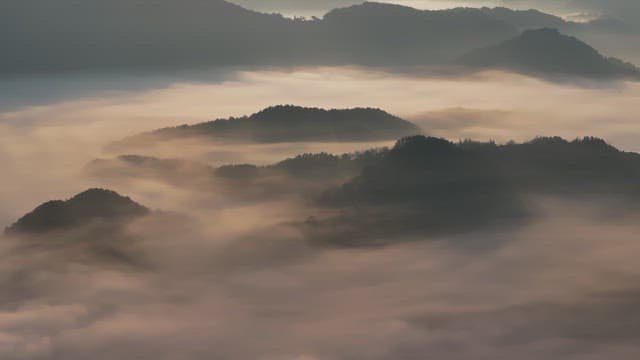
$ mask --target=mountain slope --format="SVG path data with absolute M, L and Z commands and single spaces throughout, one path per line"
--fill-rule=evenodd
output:
M 353 63 L 367 65 L 439 65 L 444 64 L 470 49 L 507 39 L 517 34 L 517 28 L 478 9 L 468 8 L 460 8 L 445 10 L 419 10 L 405 6 L 368 2 L 358 5 L 329 11 L 318 24 L 322 32 L 321 36 L 331 40 L 327 45 L 331 54 L 339 54 L 338 59 L 349 60 Z
M 582 76 L 596 78 L 619 77 L 630 77 L 639 78 L 640 72 L 634 66 L 613 58 L 607 58 L 590 46 L 575 38 L 561 34 L 558 30 L 545 28 L 536 30 L 527 30 L 517 37 L 494 46 L 487 47 L 472 51 L 460 58 L 458 63 L 474 68 L 488 68 L 503 69 L 532 74 Z
M 548 27 L 562 29 L 577 24 L 566 21 L 560 17 L 542 12 L 534 9 L 524 10 L 516 10 L 503 7 L 497 7 L 491 8 L 482 6 L 481 11 L 486 14 L 500 20 L 512 25 L 522 31 L 525 30 Z
M 255 12 L 223 0 L 186 0 L 178 2 L 171 0 L 58 0 L 54 2 L 41 0 L 5 0 L 0 3 L 0 22 L 3 26 L 0 39 L 3 55 L 0 59 L 0 75 L 46 72 L 123 70 L 186 69 L 232 66 L 353 65 L 391 67 L 445 66 L 471 50 L 496 44 L 517 36 L 519 31 L 532 28 L 553 27 L 574 34 L 583 34 L 586 29 L 599 33 L 601 25 L 573 23 L 535 10 L 517 11 L 504 8 L 460 8 L 445 10 L 419 10 L 404 6 L 371 2 L 332 10 L 323 17 L 306 20 L 286 18 L 280 15 Z M 560 62 L 551 71 L 564 66 Z
M 152 68 L 157 67 L 183 68 L 217 66 L 321 64 L 396 65 L 408 64 L 419 65 L 438 63 L 460 55 L 466 50 L 508 39 L 517 33 L 515 28 L 476 9 L 464 9 L 440 11 L 422 11 L 396 5 L 369 3 L 332 11 L 323 18 L 305 21 L 251 11 L 223 0 L 82 0 L 58 0 L 54 2 L 39 0 L 5 0 L 0 3 L 0 23 L 4 25 L 0 37 L 3 55 L 0 59 L 0 74 L 56 71 Z
M 223 0 L 186 0 L 182 1 L 166 0 L 63 0 L 53 1 L 31 0 L 5 0 L 0 5 L 0 20 L 4 31 L 0 33 L 0 43 L 4 50 L 0 63 L 2 72 L 37 72 L 82 70 L 128 69 L 162 67 L 187 67 L 226 64 L 242 65 L 258 54 L 262 62 L 266 62 L 286 49 L 292 42 L 287 35 L 293 22 L 280 16 L 254 12 Z M 281 43 L 273 39 L 282 39 Z
M 409 239 L 496 228 L 500 230 L 507 224 L 519 225 L 532 218 L 535 208 L 530 205 L 529 199 L 538 197 L 584 201 L 591 198 L 607 216 L 639 208 L 635 205 L 640 198 L 640 154 L 621 152 L 598 138 L 586 138 L 570 142 L 559 138 L 541 138 L 522 144 L 497 145 L 492 143 L 465 142 L 456 144 L 443 139 L 416 136 L 400 140 L 392 150 L 376 163 L 369 165 L 355 178 L 326 192 L 319 199 L 320 203 L 340 211 L 341 215 L 307 222 L 307 228 L 311 235 L 323 243 L 329 242 L 339 245 L 367 245 L 388 243 L 392 239 Z
M 215 168 L 206 164 L 182 159 L 161 159 L 147 156 L 125 155 L 110 159 L 96 159 L 85 166 L 86 175 L 102 180 L 107 179 L 127 182 L 131 180 L 138 181 L 145 179 L 159 181 L 186 189 L 195 189 L 227 196 L 235 201 L 257 201 L 265 199 L 269 200 L 280 197 L 312 198 L 330 187 L 346 182 L 355 176 L 365 167 L 376 162 L 387 153 L 388 149 L 382 148 L 360 152 L 335 155 L 324 153 L 307 153 L 290 158 L 271 165 L 259 166 L 248 164 L 229 164 Z
M 35 234 L 44 233 L 55 230 L 63 230 L 88 224 L 93 221 L 97 220 L 118 222 L 148 214 L 150 210 L 126 197 L 122 196 L 112 191 L 101 189 L 90 189 L 75 196 L 65 201 L 59 200 L 50 201 L 42 204 L 21 218 L 5 230 L 10 234 Z
M 399 137 L 421 133 L 420 129 L 411 123 L 378 109 L 369 108 L 337 109 L 328 110 L 287 105 L 281 105 L 268 108 L 252 115 L 239 118 L 222 119 L 203 123 L 162 129 L 132 137 L 114 146 L 124 145 L 149 144 L 159 140 L 198 137 L 202 137 L 226 141 L 255 142 L 262 143 L 313 141 L 366 141 L 395 139 Z

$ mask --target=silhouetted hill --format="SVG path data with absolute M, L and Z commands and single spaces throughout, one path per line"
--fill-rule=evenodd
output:
M 453 176 L 468 179 L 472 178 L 496 179 L 509 184 L 520 192 L 535 193 L 580 194 L 584 192 L 613 194 L 640 195 L 640 187 L 632 180 L 640 178 L 640 154 L 622 152 L 598 138 L 587 138 L 575 140 L 570 142 L 558 137 L 543 137 L 521 144 L 512 143 L 504 145 L 468 141 L 456 144 L 443 139 L 420 136 L 401 139 L 392 150 L 379 162 L 367 167 L 363 173 L 351 183 L 346 185 L 346 189 L 357 189 L 359 184 L 367 186 L 375 183 L 403 181 L 407 179 L 413 183 L 418 179 L 431 183 L 434 179 L 411 176 L 404 178 L 403 174 L 412 173 L 420 175 L 448 174 L 443 179 L 450 180 Z M 397 186 L 398 190 L 406 193 L 409 200 L 415 197 L 410 186 Z M 370 192 L 366 191 L 361 194 L 366 197 L 384 197 L 385 193 Z M 355 196 L 356 192 L 346 191 Z
M 492 8 L 484 7 L 480 9 L 486 14 L 509 24 L 517 28 L 521 31 L 544 28 L 553 28 L 571 34 L 583 34 L 589 32 L 609 32 L 611 33 L 632 31 L 628 26 L 621 22 L 611 18 L 598 18 L 585 22 L 578 22 L 568 21 L 558 16 L 545 13 L 535 9 L 523 10 L 517 10 L 504 7 L 496 7 Z
M 221 166 L 217 168 L 198 162 L 178 159 L 160 159 L 146 156 L 126 155 L 111 159 L 100 159 L 90 162 L 85 169 L 88 175 L 101 179 L 109 179 L 113 181 L 122 181 L 146 179 L 159 181 L 180 187 L 226 194 L 236 200 L 251 200 L 268 199 L 285 195 L 297 195 L 308 198 L 318 195 L 327 188 L 344 182 L 355 176 L 366 166 L 378 161 L 387 153 L 388 149 L 384 148 L 339 155 L 324 153 L 299 155 L 268 166 L 259 166 L 248 164 L 237 164 Z
M 517 31 L 515 27 L 478 9 L 466 8 L 433 11 L 416 9 L 405 6 L 368 2 L 358 5 L 335 9 L 326 14 L 319 24 L 325 37 L 332 40 L 328 43 L 331 54 L 340 54 L 336 59 L 362 65 L 442 65 L 462 54 L 468 49 L 477 48 L 479 43 L 489 44 L 493 41 L 501 41 L 515 35 Z
M 359 176 L 341 186 L 328 191 L 320 198 L 321 203 L 342 210 L 342 215 L 324 220 L 310 219 L 307 228 L 314 237 L 343 245 L 368 245 L 400 238 L 407 238 L 469 231 L 482 227 L 500 227 L 516 225 L 527 220 L 532 210 L 526 203 L 531 196 L 570 197 L 576 199 L 599 198 L 603 203 L 619 204 L 621 209 L 630 209 L 640 197 L 640 154 L 621 152 L 599 139 L 589 138 L 569 142 L 559 138 L 539 138 L 527 143 L 500 145 L 489 143 L 466 142 L 455 144 L 443 139 L 416 136 L 400 140 L 394 148 L 378 162 L 366 167 Z
M 65 201 L 57 200 L 46 202 L 39 206 L 5 230 L 10 234 L 33 234 L 44 233 L 49 231 L 70 229 L 74 227 L 86 225 L 95 220 L 114 222 L 126 221 L 136 217 L 148 214 L 149 210 L 143 206 L 138 204 L 129 198 L 120 195 L 112 191 L 101 189 L 90 189 Z
M 523 10 L 516 10 L 503 7 L 496 7 L 492 8 L 488 7 L 482 7 L 481 9 L 485 14 L 510 24 L 522 31 L 525 30 L 543 28 L 554 28 L 563 29 L 575 24 L 577 23 L 568 22 L 557 16 L 545 13 L 535 9 Z
M 510 70 L 529 74 L 544 75 L 556 75 L 579 76 L 596 78 L 627 77 L 640 78 L 640 71 L 632 65 L 613 58 L 606 58 L 593 48 L 574 37 L 567 36 L 554 29 L 540 29 L 538 30 L 527 30 L 517 37 L 497 45 L 483 48 L 473 51 L 465 55 L 459 60 L 461 64 L 475 68 L 488 68 Z
M 296 198 L 308 202 L 319 195 L 329 187 L 338 185 L 348 180 L 359 173 L 368 161 L 381 152 L 371 151 L 366 153 L 346 154 L 339 156 L 325 153 L 313 154 L 304 154 L 267 166 L 258 166 L 246 164 L 221 166 L 217 169 L 213 180 L 216 184 L 214 191 L 224 193 L 235 200 L 246 200 L 253 201 L 268 200 L 280 197 Z
M 346 176 L 353 176 L 359 172 L 365 167 L 380 160 L 387 152 L 388 148 L 381 148 L 347 154 L 343 154 L 339 156 L 325 153 L 313 154 L 304 154 L 284 160 L 268 167 L 267 168 L 284 172 L 292 176 L 297 177 L 316 179 L 324 177 L 343 178 Z
M 295 106 L 275 106 L 263 110 L 250 116 L 217 120 L 193 125 L 186 125 L 162 129 L 132 137 L 114 145 L 115 147 L 122 146 L 148 145 L 160 140 L 198 137 L 214 139 L 221 141 L 232 141 L 266 143 L 313 141 L 363 141 L 386 140 L 421 133 L 420 129 L 411 123 L 378 109 L 366 108 L 324 110 L 317 108 L 307 108 Z

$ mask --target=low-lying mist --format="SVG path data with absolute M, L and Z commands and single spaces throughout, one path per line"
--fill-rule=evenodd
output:
M 640 302 L 638 240 L 640 212 L 625 202 L 594 196 L 532 196 L 527 199 L 529 219 L 516 225 L 506 222 L 461 232 L 398 235 L 379 246 L 341 247 L 312 241 L 302 225 L 312 217 L 340 215 L 301 196 L 315 195 L 317 183 L 340 186 L 364 170 L 347 168 L 333 174 L 308 174 L 295 181 L 275 171 L 256 183 L 235 183 L 232 190 L 222 180 L 208 182 L 217 167 L 232 164 L 256 164 L 264 167 L 303 153 L 341 154 L 394 146 L 394 142 L 235 144 L 199 140 L 171 141 L 131 155 L 108 151 L 107 144 L 144 131 L 225 117 L 247 115 L 277 103 L 328 108 L 377 107 L 420 125 L 426 134 L 454 140 L 526 141 L 540 135 L 556 135 L 571 139 L 588 135 L 601 137 L 622 150 L 639 152 L 640 127 L 634 118 L 640 109 L 640 87 L 633 83 L 557 84 L 509 74 L 491 73 L 454 79 L 408 76 L 351 68 L 322 68 L 281 71 L 240 72 L 229 80 L 212 83 L 187 81 L 160 88 L 117 93 L 7 109 L 0 113 L 0 158 L 3 174 L 0 190 L 0 224 L 6 227 L 45 200 L 69 198 L 90 187 L 110 188 L 151 209 L 151 213 L 115 227 L 97 222 L 47 235 L 0 235 L 0 351 L 3 359 L 292 359 L 577 359 L 636 359 L 640 353 L 637 312 Z M 134 172 L 118 163 L 101 168 L 104 172 L 90 172 L 93 160 L 112 161 L 122 154 L 183 161 L 162 171 L 141 167 Z M 285 196 L 262 196 L 276 188 Z
M 274 104 L 293 104 L 324 108 L 377 107 L 421 125 L 426 133 L 451 139 L 495 140 L 499 142 L 527 140 L 539 135 L 558 135 L 569 139 L 585 135 L 598 136 L 625 150 L 637 151 L 638 126 L 634 115 L 640 103 L 640 89 L 636 83 L 614 82 L 571 84 L 554 84 L 516 75 L 489 73 L 479 77 L 451 79 L 407 76 L 354 68 L 295 69 L 289 72 L 273 71 L 240 72 L 227 81 L 204 83 L 189 80 L 153 90 L 98 93 L 95 97 L 81 98 L 73 97 L 50 104 L 6 108 L 0 115 L 0 149 L 5 177 L 2 189 L 1 219 L 5 224 L 43 200 L 71 195 L 95 182 L 79 177 L 78 173 L 87 162 L 103 156 L 103 148 L 111 142 L 138 133 L 163 127 L 205 121 L 217 118 L 247 115 Z M 220 165 L 227 163 L 247 163 L 266 164 L 305 152 L 348 152 L 392 144 L 280 144 L 250 147 L 196 143 L 170 144 L 141 154 L 166 158 L 189 157 Z
M 590 213 L 591 202 L 569 203 L 540 199 L 541 214 L 532 224 L 516 230 L 427 239 L 383 248 L 338 249 L 310 246 L 296 229 L 286 224 L 284 219 L 299 215 L 295 208 L 280 204 L 214 209 L 193 199 L 193 212 L 205 216 L 189 220 L 169 214 L 152 215 L 128 225 L 130 239 L 125 250 L 138 261 L 124 263 L 99 254 L 88 256 L 77 243 L 92 240 L 71 235 L 45 247 L 24 246 L 33 240 L 2 238 L 0 325 L 0 347 L 6 359 L 114 359 L 233 359 L 244 358 L 277 359 L 421 358 L 425 356 L 449 359 L 544 358 L 581 359 L 613 354 L 620 359 L 634 359 L 638 354 L 637 322 L 632 314 L 638 306 L 637 224 L 637 215 L 605 220 Z M 499 244 L 489 248 L 459 247 L 456 242 L 489 242 Z

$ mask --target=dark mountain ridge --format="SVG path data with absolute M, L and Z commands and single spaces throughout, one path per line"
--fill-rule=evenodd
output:
M 103 180 L 122 181 L 146 179 L 158 181 L 178 187 L 226 195 L 236 201 L 257 201 L 282 197 L 296 197 L 308 202 L 328 188 L 345 182 L 355 176 L 366 166 L 378 161 L 389 149 L 382 148 L 360 152 L 337 155 L 326 153 L 307 153 L 292 157 L 271 165 L 259 166 L 248 164 L 232 164 L 215 167 L 199 162 L 180 159 L 162 159 L 148 156 L 124 155 L 109 159 L 97 159 L 89 163 L 85 168 L 87 175 Z
M 522 31 L 530 29 L 546 27 L 561 29 L 564 31 L 579 24 L 574 22 L 569 22 L 557 16 L 545 13 L 535 9 L 521 10 L 510 9 L 505 7 L 496 7 L 492 8 L 488 7 L 482 7 L 481 11 L 488 15 L 512 25 Z
M 416 125 L 378 109 L 370 108 L 336 109 L 327 110 L 318 108 L 310 108 L 288 105 L 282 105 L 267 108 L 252 115 L 238 118 L 221 119 L 202 123 L 161 129 L 134 136 L 114 145 L 114 147 L 132 145 L 148 145 L 160 140 L 190 138 L 206 138 L 224 141 L 267 143 L 313 141 L 365 141 L 388 140 L 404 136 L 417 134 L 422 132 Z
M 638 210 L 637 204 L 640 194 L 640 154 L 621 152 L 598 138 L 585 138 L 569 142 L 560 138 L 538 138 L 527 143 L 498 145 L 493 143 L 463 142 L 456 144 L 443 139 L 416 136 L 400 140 L 392 150 L 377 162 L 365 167 L 360 174 L 343 185 L 326 191 L 319 199 L 321 204 L 340 210 L 342 215 L 321 220 L 314 219 L 306 224 L 311 236 L 336 245 L 370 245 L 390 242 L 394 239 L 463 233 L 481 228 L 497 228 L 525 223 L 535 212 L 527 200 L 532 197 L 546 197 L 582 200 L 592 198 L 608 214 Z

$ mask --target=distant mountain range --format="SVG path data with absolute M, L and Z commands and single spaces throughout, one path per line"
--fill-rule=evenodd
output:
M 448 10 L 425 11 L 403 6 L 368 2 L 362 4 L 330 11 L 324 17 L 307 20 L 285 18 L 279 15 L 258 13 L 222 0 L 186 0 L 177 2 L 173 0 L 95 0 L 75 1 L 5 0 L 0 5 L 0 23 L 4 24 L 0 37 L 3 55 L 0 59 L 0 74 L 12 74 L 59 71 L 106 70 L 118 69 L 193 68 L 217 66 L 357 65 L 390 67 L 403 66 L 445 66 L 469 51 L 499 43 L 514 37 L 522 30 L 545 27 L 552 27 L 576 35 L 589 31 L 624 31 L 624 27 L 612 21 L 582 24 L 569 22 L 557 17 L 536 11 L 516 11 L 504 8 L 460 8 Z
M 592 47 L 573 37 L 567 36 L 554 29 L 526 30 L 517 37 L 499 44 L 475 50 L 461 57 L 459 63 L 474 68 L 489 68 L 507 70 L 545 76 L 562 75 L 596 78 L 608 78 L 615 77 L 640 79 L 640 70 L 631 64 L 626 63 L 618 59 L 605 57 Z
M 112 149 L 150 145 L 158 141 L 172 139 L 199 138 L 230 142 L 244 142 L 267 143 L 313 141 L 337 142 L 342 141 L 365 141 L 390 140 L 405 136 L 418 134 L 422 132 L 416 125 L 378 109 L 369 108 L 337 109 L 328 110 L 287 105 L 282 105 L 267 108 L 252 115 L 238 118 L 221 119 L 202 123 L 161 129 L 131 137 L 112 145 Z
M 478 10 L 462 9 L 447 11 L 420 11 L 407 7 L 372 3 L 331 11 L 322 19 L 306 21 L 290 19 L 279 15 L 258 13 L 222 0 L 186 0 L 177 2 L 173 0 L 98 0 L 45 2 L 37 0 L 9 0 L 0 5 L 0 22 L 5 30 L 0 35 L 0 43 L 4 50 L 0 62 L 0 71 L 4 73 L 71 70 L 119 69 L 166 67 L 201 67 L 214 66 L 332 64 L 393 65 L 438 63 L 467 49 L 504 40 L 516 34 L 515 28 Z

